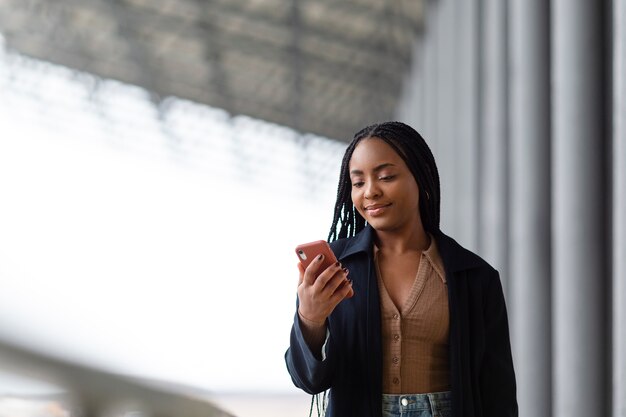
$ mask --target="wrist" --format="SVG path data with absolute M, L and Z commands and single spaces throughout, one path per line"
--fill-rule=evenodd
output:
M 302 313 L 300 309 L 298 309 L 298 314 L 300 321 L 310 328 L 322 328 L 326 325 L 326 320 L 324 319 L 320 321 L 312 318 L 310 318 L 303 314 Z

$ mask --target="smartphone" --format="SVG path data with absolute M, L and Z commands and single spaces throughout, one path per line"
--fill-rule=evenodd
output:
M 318 270 L 318 274 L 322 272 L 327 268 L 337 262 L 337 260 L 332 250 L 327 242 L 323 240 L 316 241 L 298 245 L 295 250 L 300 261 L 305 268 L 320 254 L 324 255 L 323 262 Z

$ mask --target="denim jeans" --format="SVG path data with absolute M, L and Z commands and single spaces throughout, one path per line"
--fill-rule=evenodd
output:
M 452 406 L 451 393 L 448 391 L 443 392 L 420 394 L 403 394 L 399 395 L 389 394 L 384 394 L 382 399 L 383 417 L 450 417 L 452 414 Z

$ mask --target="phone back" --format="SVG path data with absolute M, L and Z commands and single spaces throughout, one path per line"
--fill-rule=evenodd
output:
M 337 261 L 335 256 L 327 242 L 323 240 L 319 240 L 317 241 L 301 244 L 296 247 L 296 253 L 302 264 L 305 268 L 320 254 L 324 254 L 324 259 L 321 266 L 318 270 L 320 273 Z

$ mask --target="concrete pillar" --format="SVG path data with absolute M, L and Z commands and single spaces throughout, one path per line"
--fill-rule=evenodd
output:
M 456 28 L 455 0 L 439 0 L 428 5 L 435 8 L 433 15 L 435 21 L 433 26 L 436 54 L 436 64 L 434 77 L 436 77 L 436 99 L 433 110 L 434 121 L 437 140 L 436 157 L 439 168 L 441 183 L 441 225 L 443 231 L 457 237 L 460 229 L 460 224 L 455 205 L 459 204 L 459 192 L 461 187 L 458 180 L 456 155 L 458 151 L 456 142 L 457 104 L 456 74 L 458 70 Z
M 613 417 L 626 417 L 626 75 L 626 1 L 620 0 L 613 0 L 613 7 L 613 105 L 613 165 L 613 269 L 613 367 Z
M 430 146 L 433 141 L 429 141 L 424 130 L 424 112 L 425 80 L 424 74 L 426 65 L 424 61 L 424 51 L 426 43 L 425 39 L 426 34 L 422 32 L 414 42 L 412 50 L 412 64 L 408 75 L 404 82 L 404 86 L 398 110 L 396 119 L 412 126 L 425 137 Z
M 510 280 L 509 284 L 512 346 L 518 385 L 518 400 L 521 416 L 548 417 L 552 416 L 551 327 L 551 294 L 550 147 L 550 59 L 549 2 L 542 0 L 512 0 L 508 10 L 510 33 L 509 47 L 510 77 L 510 166 L 511 183 L 510 228 Z
M 470 250 L 477 250 L 477 226 L 479 221 L 478 210 L 478 173 L 479 159 L 478 144 L 480 105 L 479 95 L 480 85 L 479 71 L 481 49 L 479 43 L 479 24 L 481 5 L 481 0 L 453 0 L 455 20 L 454 25 L 445 28 L 452 33 L 456 32 L 456 49 L 450 49 L 448 53 L 454 53 L 457 61 L 452 69 L 455 73 L 456 83 L 448 87 L 455 88 L 456 96 L 455 103 L 457 107 L 456 117 L 446 117 L 446 123 L 455 128 L 451 138 L 454 145 L 456 186 L 455 191 L 455 199 L 447 204 L 452 204 L 455 210 L 456 226 L 455 237 Z
M 431 0 L 426 2 L 424 7 L 425 17 L 425 30 L 422 37 L 423 71 L 423 96 L 418 98 L 421 102 L 420 106 L 421 110 L 421 115 L 423 122 L 421 131 L 418 129 L 432 149 L 438 164 L 442 164 L 438 157 L 437 146 L 440 141 L 436 125 L 436 119 L 435 115 L 438 101 L 437 91 L 438 79 L 438 58 L 437 42 L 436 35 L 437 17 L 438 9 L 436 1 Z
M 605 168 L 606 124 L 605 62 L 604 11 L 602 1 L 577 0 L 554 0 L 551 13 L 552 21 L 553 155 L 553 273 L 554 279 L 553 294 L 554 344 L 553 351 L 554 391 L 553 415 L 557 417 L 580 417 L 592 415 L 607 415 L 610 407 L 607 392 L 607 303 L 607 242 L 605 201 L 607 201 Z
M 509 139 L 508 128 L 508 118 L 507 29 L 507 12 L 506 3 L 499 0 L 483 0 L 481 41 L 483 52 L 483 61 L 481 74 L 482 94 L 481 134 L 479 174 L 480 217 L 478 239 L 478 248 L 481 255 L 500 272 L 505 293 L 507 293 L 509 277 L 508 268 L 508 179 L 508 143 Z

